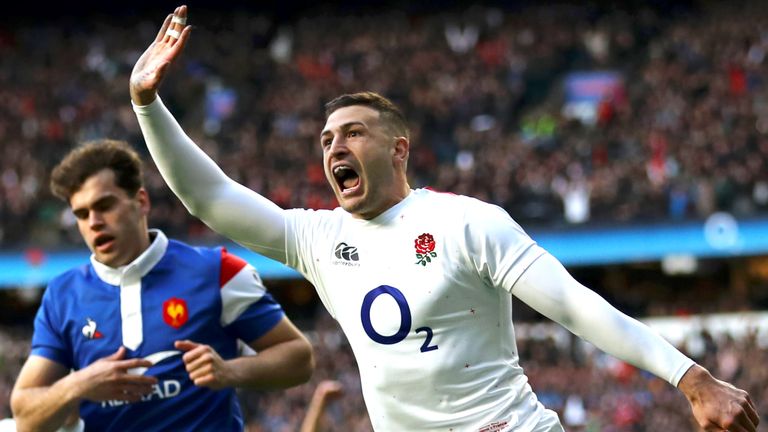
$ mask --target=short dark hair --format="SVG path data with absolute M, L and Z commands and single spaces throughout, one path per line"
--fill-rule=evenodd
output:
M 116 185 L 124 190 L 131 196 L 135 195 L 143 185 L 143 165 L 140 157 L 126 142 L 107 139 L 88 142 L 70 151 L 64 158 L 53 170 L 51 175 L 50 186 L 52 193 L 59 198 L 68 202 L 72 195 L 78 191 L 89 177 L 105 169 L 109 169 L 114 172 Z
M 367 91 L 350 94 L 345 94 L 337 97 L 325 105 L 325 112 L 326 118 L 338 109 L 350 106 L 360 105 L 368 107 L 373 109 L 380 113 L 381 118 L 385 120 L 396 133 L 409 139 L 409 132 L 405 118 L 402 112 L 392 101 L 381 95 L 374 92 Z

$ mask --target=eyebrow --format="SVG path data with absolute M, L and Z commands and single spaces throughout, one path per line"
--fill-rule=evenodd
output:
M 84 211 L 89 211 L 93 207 L 98 205 L 103 204 L 107 201 L 117 199 L 116 195 L 111 193 L 106 194 L 100 197 L 96 200 L 85 206 L 76 208 L 72 208 L 72 214 L 79 212 Z
M 367 127 L 364 122 L 358 121 L 350 121 L 352 122 L 345 123 L 339 126 L 339 128 L 343 131 L 345 131 L 349 129 L 354 126 L 359 125 L 365 128 L 367 128 Z M 320 137 L 321 139 L 326 135 L 330 134 L 332 132 L 328 129 L 321 131 Z

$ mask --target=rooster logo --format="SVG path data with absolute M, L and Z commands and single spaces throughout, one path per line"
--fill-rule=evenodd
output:
M 91 340 L 94 339 L 99 339 L 103 337 L 103 334 L 97 330 L 97 325 L 95 321 L 90 318 L 86 318 L 87 324 L 82 328 L 82 332 L 85 337 Z
M 163 303 L 163 318 L 166 324 L 167 324 L 174 328 L 179 328 L 187 322 L 188 318 L 188 308 L 185 300 L 173 297 Z

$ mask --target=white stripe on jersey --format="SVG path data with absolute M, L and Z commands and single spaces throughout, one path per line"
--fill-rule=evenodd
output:
M 254 267 L 250 265 L 246 265 L 240 271 L 221 287 L 222 308 L 221 321 L 222 326 L 227 326 L 233 322 L 252 304 L 260 300 L 267 291 Z

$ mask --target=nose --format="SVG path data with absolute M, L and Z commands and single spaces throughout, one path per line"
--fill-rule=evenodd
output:
M 332 157 L 337 157 L 344 154 L 348 153 L 348 149 L 346 145 L 346 141 L 343 135 L 341 135 L 333 138 L 329 151 L 329 155 Z
M 104 221 L 102 213 L 98 211 L 90 211 L 88 217 L 88 224 L 90 228 L 95 229 L 100 227 L 104 225 Z

